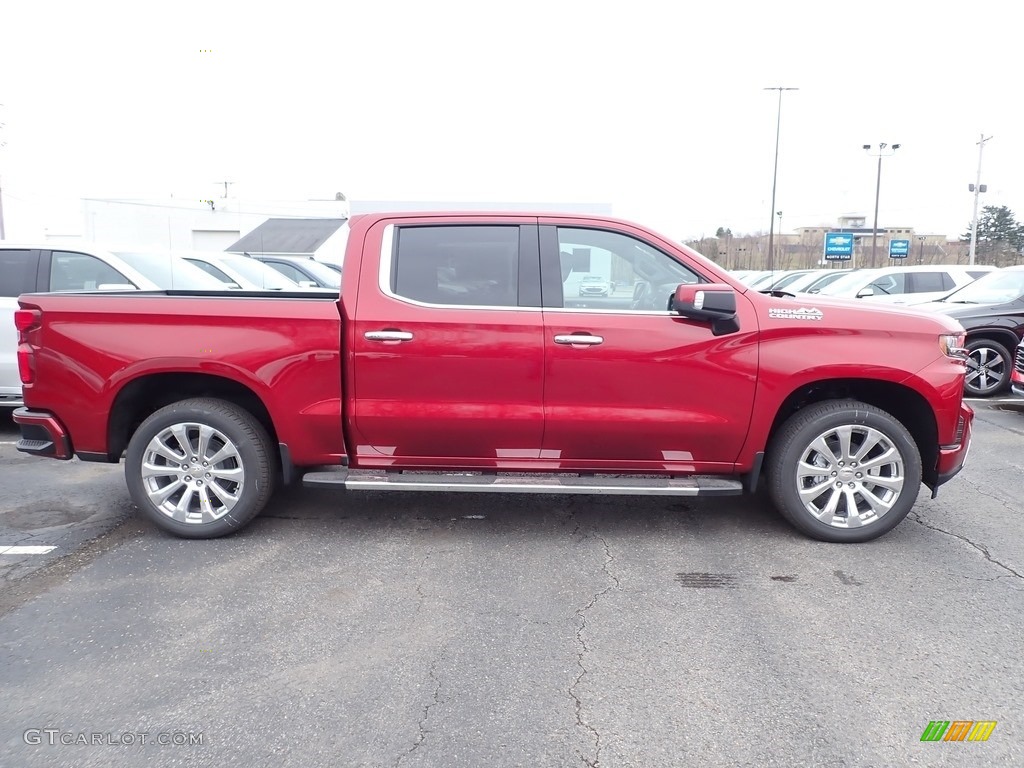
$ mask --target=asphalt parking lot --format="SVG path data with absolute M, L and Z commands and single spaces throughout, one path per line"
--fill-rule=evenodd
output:
M 924 488 L 912 515 L 885 538 L 863 545 L 830 545 L 801 538 L 758 497 L 695 502 L 662 498 L 346 493 L 298 489 L 281 494 L 255 523 L 234 537 L 212 541 L 179 541 L 134 518 L 119 466 L 46 461 L 19 455 L 9 417 L 0 415 L 0 766 L 234 765 L 267 766 L 766 766 L 1023 765 L 1024 407 L 1008 401 L 980 403 L 968 467 L 933 500 Z M 921 742 L 924 728 L 934 721 L 996 721 L 985 742 Z

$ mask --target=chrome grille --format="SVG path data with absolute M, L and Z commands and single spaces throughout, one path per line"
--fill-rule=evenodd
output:
M 1015 369 L 1019 372 L 1024 373 L 1024 344 L 1017 347 L 1015 361 Z

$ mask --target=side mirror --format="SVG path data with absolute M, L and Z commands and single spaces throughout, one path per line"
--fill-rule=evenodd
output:
M 713 335 L 717 336 L 738 331 L 739 327 L 736 311 L 736 295 L 734 289 L 726 284 L 698 283 L 678 285 L 669 302 L 669 310 L 689 319 L 710 322 Z
M 874 291 L 871 287 L 867 287 L 860 290 L 857 294 L 857 298 L 870 297 L 874 295 Z

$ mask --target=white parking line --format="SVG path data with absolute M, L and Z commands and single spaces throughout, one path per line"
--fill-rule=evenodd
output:
M 47 554 L 58 548 L 55 546 L 29 545 L 24 546 L 10 546 L 4 547 L 0 546 L 0 556 L 5 555 Z

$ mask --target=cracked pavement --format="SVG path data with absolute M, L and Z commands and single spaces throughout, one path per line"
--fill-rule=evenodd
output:
M 354 493 L 296 490 L 277 496 L 264 516 L 237 536 L 209 542 L 173 540 L 129 516 L 120 467 L 32 460 L 0 444 L 0 544 L 57 543 L 56 554 L 0 562 L 0 677 L 0 766 L 245 765 L 251 767 L 329 765 L 419 768 L 442 766 L 735 766 L 1022 765 L 1024 677 L 1019 649 L 1024 611 L 1024 468 L 1020 441 L 1024 415 L 981 406 L 968 467 L 932 501 L 924 488 L 911 515 L 887 537 L 866 545 L 829 545 L 800 537 L 769 509 L 764 497 L 699 501 L 664 498 Z M 201 747 L 26 745 L 24 729 L 50 727 L 70 732 L 183 731 L 204 733 Z M 999 721 L 987 743 L 922 744 L 921 731 L 935 719 Z

